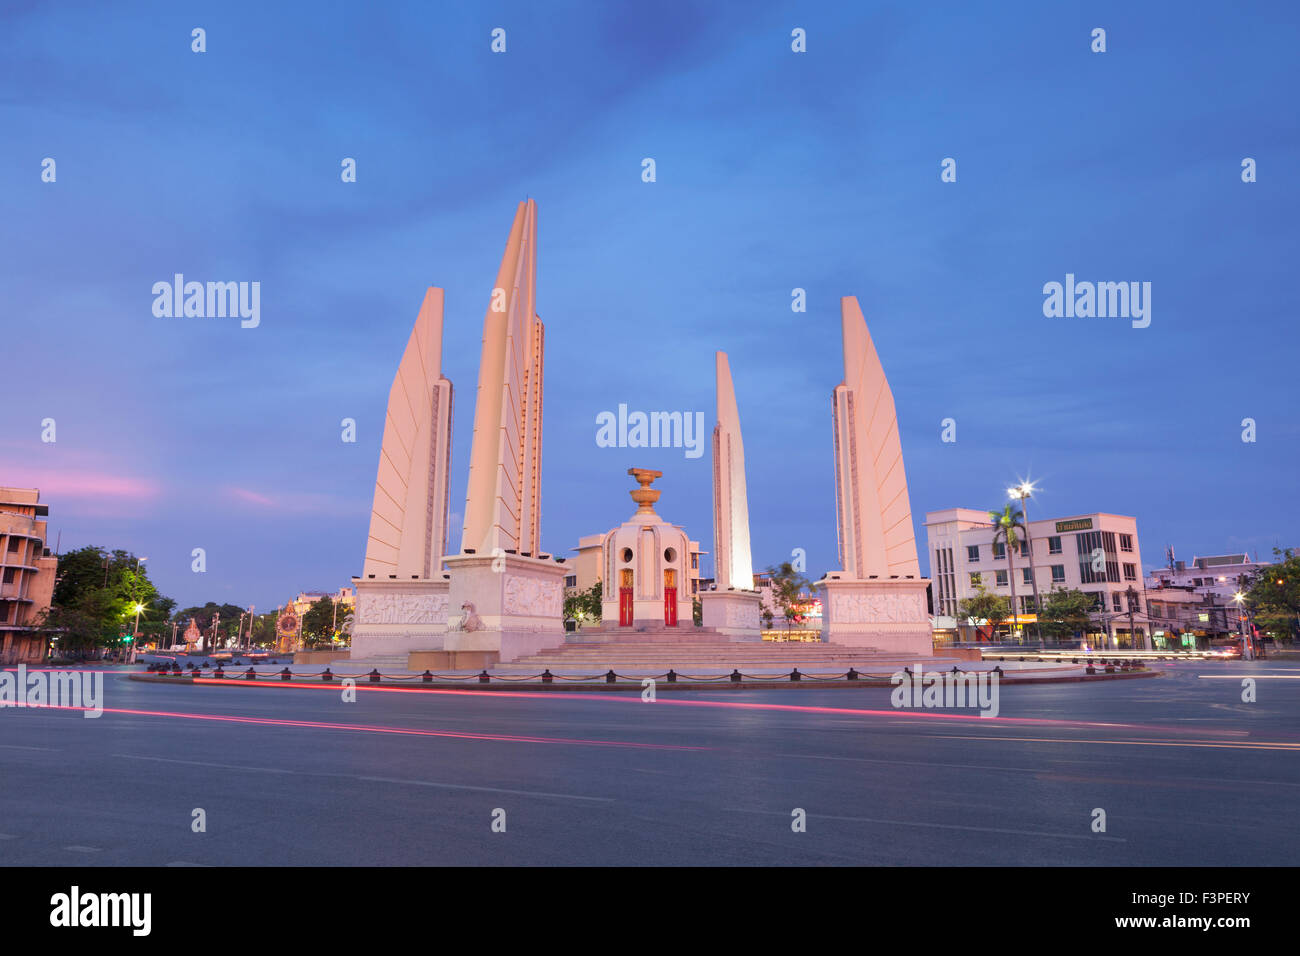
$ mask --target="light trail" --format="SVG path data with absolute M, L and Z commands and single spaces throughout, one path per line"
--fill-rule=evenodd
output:
M 155 711 L 104 707 L 102 713 L 201 720 L 307 729 L 321 729 L 487 741 L 619 747 L 641 749 L 685 751 L 707 751 L 714 748 L 683 745 L 653 744 L 636 742 L 489 734 L 466 732 L 439 731 L 371 725 L 198 713 Z M 27 705 L 21 709 L 74 711 L 78 712 L 95 711 L 93 707 L 62 705 Z
M 999 735 L 948 735 L 926 734 L 922 735 L 939 739 L 1035 742 L 1066 744 L 1091 744 L 1129 746 L 1173 747 L 1283 751 L 1300 751 L 1300 743 L 1289 743 L 1277 741 L 1219 741 L 1197 740 L 1186 741 L 1164 740 L 1094 740 L 1074 738 L 1034 738 Z
M 693 707 L 857 716 L 889 717 L 926 720 L 977 721 L 987 724 L 1021 724 L 1037 726 L 1082 727 L 1117 729 L 1151 730 L 1147 725 L 1094 721 L 1079 721 L 1045 718 L 1011 717 L 982 717 L 978 714 L 956 714 L 907 708 L 886 710 L 875 709 L 732 701 L 685 700 L 658 698 L 654 703 L 667 706 Z M 569 692 L 485 691 L 444 688 L 366 686 L 357 682 L 354 689 L 372 692 L 461 696 L 470 698 L 542 700 L 559 699 L 626 704 L 640 704 L 644 702 L 633 691 L 613 693 L 597 692 Z M 249 681 L 237 679 L 195 678 L 193 684 L 291 689 L 331 690 L 338 694 L 342 685 L 334 683 L 298 683 L 267 681 Z

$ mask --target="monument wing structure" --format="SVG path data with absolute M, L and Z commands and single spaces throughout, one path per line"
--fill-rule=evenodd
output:
M 858 578 L 893 575 L 919 577 L 919 568 L 894 398 L 856 297 L 845 297 L 840 300 L 845 380 L 833 390 L 833 419 L 837 509 L 841 566 L 846 576 Z
M 540 552 L 540 474 L 541 470 L 544 327 L 535 311 L 537 203 L 530 199 L 519 204 L 485 318 L 461 551 L 488 553 L 498 551 L 537 556 Z
M 836 500 L 841 571 L 827 573 L 816 585 L 822 597 L 822 639 L 852 646 L 927 656 L 932 654 L 932 629 L 926 601 L 927 581 L 920 576 L 894 398 L 856 297 L 843 297 L 840 302 L 845 378 L 833 391 L 832 411 Z
M 453 394 L 452 383 L 441 374 L 443 315 L 443 289 L 428 288 L 390 389 L 362 578 L 378 580 L 442 579 L 442 557 L 446 551 Z

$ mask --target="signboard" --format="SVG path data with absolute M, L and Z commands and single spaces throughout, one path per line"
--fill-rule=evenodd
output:
M 1073 519 L 1056 522 L 1055 528 L 1058 533 L 1091 530 L 1093 526 L 1092 518 L 1083 518 L 1081 519 Z

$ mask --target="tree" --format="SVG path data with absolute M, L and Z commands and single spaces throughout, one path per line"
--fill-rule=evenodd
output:
M 1017 530 L 1024 531 L 1023 515 L 1021 511 L 1008 503 L 1001 512 L 995 511 L 989 512 L 994 529 L 993 544 L 995 549 L 1000 539 L 1004 544 L 1009 564 L 1009 578 L 1011 593 L 1011 614 L 1013 622 L 1011 630 L 1014 636 L 1015 620 L 1019 613 L 1016 595 L 1014 553 L 1019 541 Z
M 702 625 L 702 599 L 697 595 L 692 597 L 692 620 L 694 625 L 698 627 Z
M 981 582 L 976 584 L 976 595 L 959 602 L 957 610 L 959 618 L 976 628 L 978 636 L 979 621 L 985 621 L 990 628 L 990 640 L 999 624 L 1009 617 L 1009 605 L 1006 597 L 990 592 Z
M 333 637 L 335 624 L 335 602 L 326 595 L 313 603 L 302 616 L 301 629 L 304 645 L 311 646 L 330 643 Z
M 791 562 L 786 561 L 776 568 L 769 566 L 767 570 L 771 577 L 773 601 L 782 612 L 786 622 L 787 639 L 792 624 L 803 621 L 803 602 L 800 595 L 811 585 L 793 567 Z
M 1050 590 L 1038 611 L 1042 631 L 1058 641 L 1085 633 L 1091 624 L 1091 612 L 1095 606 L 1095 598 L 1077 589 L 1067 588 Z
M 120 549 L 110 552 L 98 546 L 87 546 L 60 555 L 51 607 L 43 616 L 39 626 L 47 638 L 58 638 L 61 653 L 86 653 L 97 647 L 121 646 L 121 635 L 133 631 L 137 604 L 145 607 L 140 614 L 141 634 L 155 628 L 175 603 L 162 597 L 149 579 L 146 566 L 131 553 Z
M 1300 620 L 1300 554 L 1289 548 L 1285 549 L 1273 548 L 1276 563 L 1253 573 L 1242 589 L 1245 594 L 1244 605 L 1252 611 L 1258 627 L 1283 640 L 1294 640 Z
M 598 581 L 592 587 L 565 597 L 564 602 L 564 617 L 576 620 L 579 628 L 587 623 L 600 623 L 602 615 L 603 582 Z

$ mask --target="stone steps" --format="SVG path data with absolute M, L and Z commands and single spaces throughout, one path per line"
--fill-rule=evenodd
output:
M 874 649 L 810 643 L 800 644 L 713 641 L 715 642 L 684 644 L 667 647 L 658 642 L 624 642 L 601 644 L 571 644 L 544 650 L 512 662 L 512 666 L 603 664 L 670 663 L 710 665 L 762 664 L 767 665 L 786 665 L 855 664 L 876 665 L 904 657 L 884 654 Z

